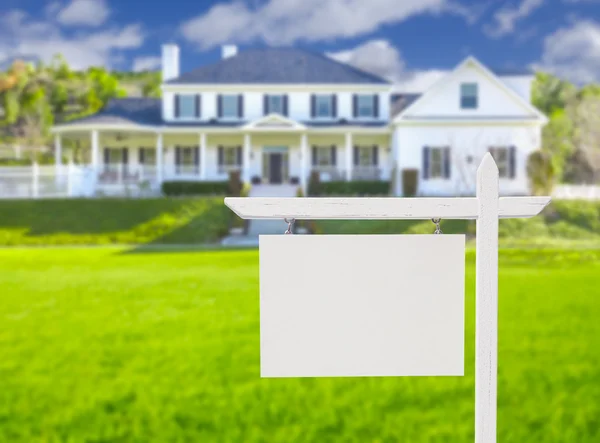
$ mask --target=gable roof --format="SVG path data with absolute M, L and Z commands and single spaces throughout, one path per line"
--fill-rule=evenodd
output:
M 293 48 L 266 48 L 264 49 L 251 49 L 240 52 L 236 55 L 186 73 L 175 79 L 166 82 L 166 84 L 376 84 L 385 85 L 390 83 L 382 78 L 334 60 L 324 55 Z
M 415 108 L 421 103 L 434 94 L 447 83 L 448 79 L 458 73 L 463 68 L 471 64 L 478 68 L 486 76 L 508 95 L 514 100 L 527 110 L 532 113 L 534 118 L 545 124 L 549 120 L 546 116 L 528 101 L 522 97 L 509 87 L 495 74 L 473 56 L 469 56 L 459 64 L 456 68 L 433 84 L 427 91 L 407 106 L 402 109 L 394 118 L 393 122 L 397 122 L 404 119 L 408 111 Z

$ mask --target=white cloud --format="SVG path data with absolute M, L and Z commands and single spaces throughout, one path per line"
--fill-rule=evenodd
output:
M 57 11 L 56 17 L 58 22 L 64 25 L 83 26 L 87 26 L 96 27 L 102 25 L 108 18 L 110 14 L 110 10 L 105 0 L 71 0 L 69 3 Z M 48 13 L 52 8 L 56 8 L 56 2 L 48 7 Z
M 157 70 L 161 65 L 161 57 L 156 56 L 141 56 L 143 57 L 138 57 L 134 59 L 132 68 L 134 72 Z
M 40 59 L 48 62 L 57 53 L 62 53 L 74 69 L 84 69 L 90 66 L 101 66 L 110 67 L 119 60 L 122 55 L 122 51 L 138 48 L 143 44 L 144 37 L 141 25 L 137 24 L 129 24 L 120 29 L 109 29 L 88 33 L 82 33 L 72 37 L 65 35 L 57 24 L 49 21 L 34 21 L 24 12 L 20 10 L 13 10 L 0 17 L 0 62 L 20 57 L 30 59 Z
M 204 13 L 181 24 L 180 31 L 187 40 L 197 45 L 199 49 L 205 50 L 224 43 L 243 43 L 260 40 L 274 46 L 292 44 L 298 41 L 322 41 L 359 36 L 373 32 L 384 25 L 401 22 L 415 15 L 450 13 L 460 15 L 471 21 L 475 18 L 470 10 L 452 0 L 360 0 L 268 0 L 258 6 L 252 7 L 241 1 L 235 0 L 228 3 L 219 3 Z
M 515 7 L 506 6 L 497 11 L 494 15 L 494 24 L 488 24 L 483 28 L 485 33 L 494 38 L 498 38 L 514 32 L 517 22 L 527 17 L 537 9 L 542 6 L 544 0 L 521 0 L 520 4 Z
M 330 57 L 338 61 L 349 64 L 358 68 L 375 74 L 385 78 L 394 83 L 394 90 L 401 92 L 423 92 L 439 79 L 448 72 L 437 70 L 412 71 L 407 68 L 399 50 L 386 40 L 371 40 L 352 49 L 326 54 Z
M 542 56 L 540 61 L 532 67 L 550 72 L 580 84 L 600 81 L 600 23 L 590 20 L 581 20 L 559 29 L 544 39 Z

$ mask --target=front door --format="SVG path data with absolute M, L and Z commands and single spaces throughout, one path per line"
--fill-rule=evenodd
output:
M 281 184 L 283 181 L 283 153 L 271 153 L 269 156 L 269 182 L 272 184 Z

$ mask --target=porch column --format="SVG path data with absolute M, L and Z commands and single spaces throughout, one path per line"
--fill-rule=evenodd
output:
M 97 173 L 99 169 L 100 162 L 99 141 L 99 134 L 98 130 L 93 130 L 91 133 L 91 161 L 94 172 Z
M 156 143 L 156 179 L 160 187 L 163 180 L 163 134 L 158 132 Z
M 345 136 L 345 146 L 346 168 L 345 175 L 347 181 L 351 181 L 352 177 L 353 158 L 352 153 L 352 133 L 348 132 Z
M 304 196 L 307 192 L 307 175 L 308 143 L 307 134 L 303 133 L 301 136 L 301 147 L 300 145 L 301 151 L 300 155 L 301 157 L 301 186 Z
M 250 165 L 251 157 L 250 159 L 251 149 L 251 134 L 244 134 L 243 158 L 242 169 L 242 180 L 245 184 L 250 182 Z
M 54 149 L 55 165 L 55 172 L 58 177 L 61 174 L 62 170 L 62 142 L 60 134 L 56 134 L 55 137 L 55 145 Z
M 200 153 L 200 180 L 206 180 L 206 171 L 207 159 L 206 138 L 206 134 L 201 132 L 199 141 Z

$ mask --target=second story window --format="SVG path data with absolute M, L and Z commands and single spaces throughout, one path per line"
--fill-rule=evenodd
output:
M 200 96 L 195 94 L 176 94 L 175 97 L 175 117 L 178 118 L 187 119 L 200 118 Z
M 241 118 L 243 115 L 243 95 L 218 95 L 218 116 L 221 118 Z
M 378 116 L 378 95 L 354 95 L 353 112 L 353 116 L 356 118 L 374 118 Z
M 287 115 L 287 108 L 286 97 L 283 95 L 265 95 L 264 113 L 265 115 L 273 113 L 283 115 Z
M 335 118 L 337 114 L 337 110 L 336 95 L 312 95 L 311 100 L 311 114 L 312 118 Z
M 460 101 L 460 105 L 461 109 L 476 109 L 478 106 L 478 87 L 477 83 L 462 83 L 460 87 L 460 95 L 461 93 Z

